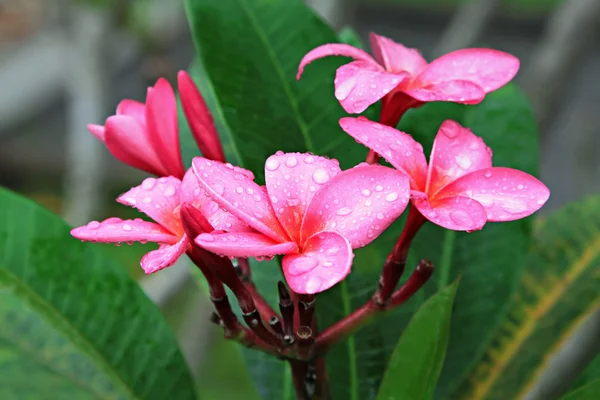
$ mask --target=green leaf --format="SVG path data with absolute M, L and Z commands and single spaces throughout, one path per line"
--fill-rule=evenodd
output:
M 517 291 L 508 305 L 510 312 L 503 322 L 485 356 L 484 360 L 471 375 L 468 381 L 464 383 L 455 397 L 467 399 L 522 399 L 568 337 L 593 313 L 600 307 L 600 275 L 597 268 L 600 263 L 600 196 L 594 196 L 571 204 L 549 216 L 540 226 L 536 235 Z
M 79 399 L 195 399 L 194 383 L 172 333 L 159 311 L 144 294 L 123 268 L 107 258 L 97 245 L 82 243 L 70 236 L 68 226 L 60 219 L 34 203 L 0 188 L 0 399 L 74 398 Z
M 324 43 L 338 41 L 334 32 L 299 0 L 186 0 L 186 8 L 193 36 L 224 116 L 239 145 L 241 165 L 253 171 L 259 178 L 263 176 L 264 160 L 277 151 L 307 151 L 338 158 L 345 169 L 365 160 L 366 150 L 356 145 L 353 139 L 342 133 L 337 121 L 346 114 L 333 96 L 333 81 L 336 67 L 346 61 L 341 57 L 329 57 L 310 65 L 299 82 L 294 78 L 302 56 L 315 47 Z
M 456 289 L 458 285 L 458 281 L 434 295 L 424 303 L 411 320 L 399 341 L 392 355 L 376 400 L 392 400 L 396 399 L 411 400 L 424 400 L 432 398 L 445 356 L 449 338 L 450 322 Z
M 597 400 L 600 396 L 600 379 L 598 379 L 578 389 L 567 394 L 566 396 L 562 397 L 562 400 Z
M 573 384 L 570 389 L 574 390 L 586 385 L 599 378 L 600 376 L 600 355 L 597 355 L 587 366 L 581 374 Z
M 436 393 L 438 397 L 444 398 L 452 392 L 481 359 L 507 309 L 507 304 L 515 288 L 530 241 L 531 219 L 506 223 L 489 223 L 480 231 L 472 233 L 455 232 L 427 223 L 417 235 L 411 250 L 413 256 L 430 259 L 436 267 L 432 280 L 426 287 L 427 293 L 433 293 L 458 277 L 462 276 L 456 299 L 457 306 L 452 319 L 452 332 L 447 356 Z M 399 129 L 412 134 L 424 147 L 428 155 L 440 124 L 447 119 L 454 119 L 480 136 L 493 151 L 493 165 L 515 168 L 538 176 L 539 163 L 538 135 L 531 109 L 523 94 L 513 85 L 508 86 L 488 95 L 480 105 L 468 106 L 449 103 L 429 103 L 420 108 L 409 111 L 400 123 Z

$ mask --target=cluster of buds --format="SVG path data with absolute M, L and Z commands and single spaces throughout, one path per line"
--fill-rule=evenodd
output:
M 343 117 L 339 123 L 343 130 L 370 150 L 366 162 L 343 171 L 336 160 L 308 153 L 277 153 L 265 160 L 265 186 L 255 183 L 253 172 L 227 163 L 209 110 L 191 78 L 184 71 L 178 75 L 178 88 L 186 118 L 203 156 L 194 158 L 190 169 L 186 172 L 180 155 L 175 93 L 167 81 L 161 79 L 149 90 L 145 105 L 128 99 L 120 103 L 114 116 L 109 117 L 104 126 L 90 125 L 90 130 L 118 160 L 157 176 L 146 180 L 117 199 L 122 203 L 136 208 L 155 221 L 110 219 L 73 229 L 72 235 L 82 240 L 101 242 L 157 242 L 160 248 L 145 254 L 140 263 L 146 274 L 171 266 L 185 252 L 206 277 L 215 311 L 211 320 L 224 328 L 226 337 L 290 361 L 297 391 L 302 398 L 321 388 L 315 378 L 322 369 L 318 361 L 330 346 L 353 333 L 380 312 L 399 306 L 412 296 L 431 276 L 434 266 L 422 259 L 406 282 L 397 288 L 413 238 L 426 221 L 452 230 L 472 232 L 481 229 L 486 222 L 511 221 L 525 217 L 540 209 L 549 197 L 549 191 L 538 179 L 518 170 L 492 166 L 492 152 L 478 136 L 450 119 L 441 124 L 428 163 L 421 145 L 408 134 L 394 129 L 404 112 L 430 101 L 449 101 L 473 105 L 482 101 L 486 94 L 510 82 L 520 67 L 516 57 L 491 49 L 468 49 L 452 52 L 428 64 L 418 52 L 375 34 L 371 35 L 374 57 L 359 49 L 343 44 L 327 44 L 310 51 L 299 64 L 298 79 L 307 63 L 326 55 L 342 55 L 356 59 L 338 69 L 335 84 L 335 96 L 348 113 L 359 113 L 381 99 L 382 107 L 379 123 L 360 117 Z M 318 333 L 314 320 L 315 295 L 341 282 L 351 271 L 354 249 L 370 244 L 411 205 L 404 229 L 382 268 L 381 279 L 371 300 L 338 322 Z M 279 282 L 279 313 L 272 309 L 253 285 L 248 258 L 269 259 L 279 254 L 286 283 Z M 224 287 L 230 287 L 242 311 L 244 326 L 233 312 Z M 380 156 L 394 168 L 377 164 Z

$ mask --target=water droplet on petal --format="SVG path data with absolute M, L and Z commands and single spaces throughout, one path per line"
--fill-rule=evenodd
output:
M 131 231 L 132 229 L 131 225 L 127 224 L 124 224 L 123 226 L 123 230 L 126 231 Z
M 287 199 L 287 202 L 289 206 L 294 207 L 300 205 L 301 201 L 299 199 L 295 198 L 290 198 L 292 199 Z
M 501 205 L 501 208 L 505 211 L 512 214 L 517 214 L 522 212 L 526 210 L 527 209 L 527 205 L 524 200 L 516 198 L 511 198 L 513 199 L 503 201 Z
M 285 163 L 287 167 L 292 168 L 296 166 L 297 164 L 297 159 L 293 156 L 289 156 L 291 157 L 287 158 Z
M 176 190 L 174 186 L 169 185 L 164 191 L 164 195 L 168 197 L 173 196 L 175 194 Z
M 249 194 L 253 194 L 253 189 L 251 188 L 246 188 L 246 193 Z
M 146 190 L 150 190 L 154 188 L 156 184 L 156 179 L 154 178 L 146 178 L 142 183 L 142 189 Z
M 523 190 L 524 189 L 524 185 L 522 184 L 520 184 L 516 187 L 520 190 Z
M 385 217 L 383 213 L 377 213 L 376 216 L 376 218 L 380 220 L 384 219 L 384 217 Z
M 460 167 L 465 170 L 469 169 L 472 165 L 472 162 L 468 155 L 463 154 L 455 156 L 455 161 L 459 166 Z
M 319 184 L 323 184 L 327 182 L 328 181 L 330 177 L 328 173 L 325 169 L 321 168 L 317 168 L 313 173 L 312 177 L 315 183 Z
M 239 194 L 243 193 L 243 189 L 242 187 L 238 187 L 235 189 L 237 191 L 235 192 Z
M 301 275 L 315 268 L 318 264 L 317 260 L 309 257 L 299 257 L 292 261 L 292 262 L 288 267 L 288 273 L 294 276 Z
M 365 201 L 365 204 L 368 208 L 369 207 L 372 205 L 372 201 L 373 200 L 369 199 Z
M 391 202 L 397 200 L 399 196 L 398 195 L 396 192 L 391 192 L 385 197 L 386 201 Z
M 363 196 L 367 197 L 370 196 L 371 192 L 369 189 L 363 189 L 361 192 Z
M 87 227 L 93 229 L 97 229 L 99 228 L 101 224 L 97 221 L 92 221 L 87 224 Z
M 377 185 L 375 189 L 376 191 L 381 192 L 383 190 L 383 186 L 381 185 Z
M 450 212 L 449 216 L 452 221 L 459 226 L 463 227 L 466 226 L 472 225 L 472 219 L 466 212 L 459 210 L 454 211 Z
M 336 213 L 337 215 L 344 216 L 348 215 L 352 213 L 352 209 L 348 207 L 342 207 L 344 208 L 340 208 Z
M 488 171 L 485 172 L 484 175 L 485 178 L 491 178 L 492 176 L 492 172 L 488 170 Z
M 273 157 L 268 159 L 265 165 L 268 170 L 273 171 L 277 170 L 277 169 L 280 165 L 280 163 L 277 158 L 276 158 Z

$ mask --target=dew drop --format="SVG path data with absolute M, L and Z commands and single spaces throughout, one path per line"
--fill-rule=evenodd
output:
M 287 199 L 287 202 L 289 206 L 294 207 L 300 205 L 301 201 L 300 200 L 296 198 L 291 198 L 293 199 Z
M 325 169 L 321 168 L 317 168 L 313 173 L 312 177 L 315 183 L 320 184 L 325 184 L 330 178 L 330 177 L 328 173 Z
M 98 229 L 100 226 L 101 225 L 100 222 L 96 221 L 92 221 L 87 224 L 87 226 L 88 228 L 93 229 Z
M 384 219 L 384 214 L 382 213 L 377 213 L 376 216 L 376 218 L 380 220 Z
M 465 170 L 469 169 L 472 165 L 472 162 L 468 155 L 460 154 L 462 155 L 458 155 L 455 157 L 455 161 L 459 166 L 459 167 Z
M 392 202 L 398 199 L 399 196 L 398 195 L 396 192 L 391 192 L 385 197 L 386 201 L 391 202 Z
M 287 167 L 292 168 L 296 166 L 297 164 L 297 160 L 295 157 L 291 156 L 292 157 L 287 158 L 285 163 Z
M 466 226 L 472 225 L 472 219 L 466 212 L 458 210 L 457 210 L 450 212 L 449 216 L 452 221 L 459 226 L 463 227 Z
M 243 193 L 243 189 L 242 187 L 238 187 L 235 189 L 236 193 L 240 194 Z
M 299 257 L 294 260 L 290 264 L 287 272 L 291 275 L 296 276 L 301 275 L 313 269 L 317 266 L 318 262 L 314 259 L 309 257 Z
M 329 261 L 326 261 L 322 263 L 323 267 L 329 267 L 333 266 L 333 263 Z
M 253 189 L 251 188 L 246 188 L 246 193 L 251 195 L 252 193 L 253 195 Z
M 273 157 L 268 159 L 265 165 L 268 170 L 273 171 L 277 170 L 280 165 L 280 162 L 275 158 Z
M 485 178 L 491 178 L 492 176 L 492 172 L 488 170 L 488 171 L 485 172 L 484 175 Z
M 369 189 L 363 189 L 361 192 L 363 196 L 367 197 L 370 196 L 371 192 Z
M 522 184 L 520 184 L 516 187 L 520 190 L 523 190 L 524 189 L 524 185 Z
M 132 229 L 131 225 L 127 224 L 124 224 L 123 226 L 123 230 L 126 231 L 131 231 Z
M 340 208 L 336 213 L 337 215 L 344 216 L 348 215 L 352 213 L 352 209 L 348 207 L 342 207 L 344 208 Z
M 383 190 L 383 186 L 381 185 L 377 185 L 375 189 L 376 191 L 381 192 Z
M 176 191 L 175 187 L 170 185 L 165 189 L 164 194 L 165 196 L 169 197 L 174 195 Z
M 275 204 L 276 203 L 278 202 L 278 198 L 276 196 L 272 195 L 270 197 L 271 203 Z
M 154 178 L 146 178 L 142 183 L 142 189 L 146 190 L 150 190 L 154 188 L 156 184 L 156 179 Z
M 256 194 L 253 197 L 253 199 L 257 202 L 261 201 L 261 199 L 260 195 Z
M 199 240 L 207 242 L 213 242 L 215 237 L 208 233 L 203 233 L 198 236 L 198 238 Z
M 365 202 L 365 204 L 368 208 L 369 207 L 372 205 L 372 201 L 371 199 L 367 199 Z

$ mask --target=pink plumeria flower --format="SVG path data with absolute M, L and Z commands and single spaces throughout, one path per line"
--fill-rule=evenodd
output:
M 185 172 L 180 152 L 176 101 L 175 94 L 170 84 L 161 77 L 154 87 L 149 87 L 145 104 L 132 100 L 124 100 L 119 103 L 115 115 L 108 118 L 104 126 L 91 124 L 87 126 L 90 132 L 106 145 L 110 152 L 118 159 L 124 163 L 157 176 L 171 176 L 182 179 Z M 207 158 L 224 160 L 223 151 L 209 111 L 200 93 L 187 73 L 181 71 L 178 76 L 182 104 L 194 137 L 202 152 Z
M 497 50 L 473 48 L 454 51 L 438 58 L 429 64 L 416 49 L 407 48 L 391 39 L 371 33 L 370 38 L 374 58 L 364 51 L 346 44 L 325 44 L 312 50 L 304 56 L 300 63 L 297 75 L 297 80 L 301 76 L 306 65 L 317 59 L 327 56 L 347 56 L 355 60 L 338 68 L 335 80 L 335 95 L 347 113 L 361 113 L 369 106 L 384 98 L 381 121 L 391 125 L 396 125 L 400 117 L 408 108 L 420 106 L 425 102 L 436 101 L 447 101 L 468 104 L 475 104 L 481 102 L 486 94 L 503 86 L 515 76 L 519 68 L 519 60 L 511 55 Z
M 323 291 L 338 283 L 350 272 L 353 256 L 352 249 L 367 245 L 383 232 L 404 210 L 409 200 L 409 184 L 406 175 L 388 167 L 376 165 L 360 165 L 342 172 L 337 161 L 309 154 L 279 152 L 267 159 L 265 166 L 266 186 L 260 186 L 251 179 L 222 164 L 201 158 L 194 158 L 193 168 L 201 185 L 215 202 L 256 231 L 202 234 L 196 238 L 197 245 L 222 256 L 267 258 L 279 254 L 284 254 L 282 265 L 286 280 L 294 292 L 311 294 Z
M 134 207 L 154 220 L 154 222 L 145 221 L 139 218 L 132 220 L 123 220 L 119 218 L 110 218 L 101 222 L 93 221 L 84 226 L 76 228 L 71 231 L 72 236 L 85 241 L 108 243 L 155 242 L 161 245 L 158 249 L 148 253 L 141 259 L 141 265 L 145 273 L 149 274 L 173 265 L 182 254 L 189 250 L 192 241 L 186 234 L 180 217 L 180 207 L 184 204 L 190 204 L 200 211 L 214 229 L 221 231 L 252 231 L 249 227 L 237 218 L 219 208 L 200 188 L 197 179 L 190 169 L 182 181 L 174 177 L 148 178 L 139 186 L 133 188 L 119 197 L 117 201 L 123 204 Z M 237 169 L 240 173 L 253 177 L 250 171 Z
M 515 169 L 500 167 L 492 167 L 492 152 L 485 144 L 482 139 L 452 120 L 447 120 L 441 125 L 434 142 L 428 166 L 421 146 L 409 135 L 387 126 L 370 121 L 363 117 L 349 118 L 340 119 L 340 124 L 344 130 L 359 142 L 382 156 L 397 169 L 406 173 L 410 178 L 412 204 L 428 220 L 447 229 L 462 231 L 471 231 L 481 229 L 487 221 L 497 222 L 517 220 L 530 215 L 542 207 L 549 197 L 549 190 L 542 182 L 530 175 Z

